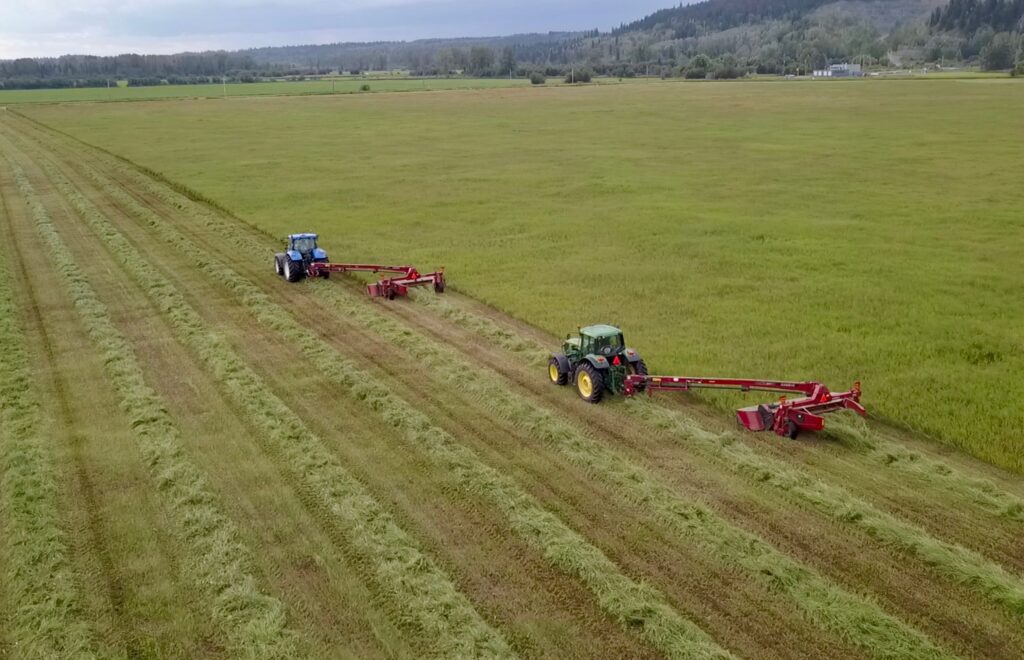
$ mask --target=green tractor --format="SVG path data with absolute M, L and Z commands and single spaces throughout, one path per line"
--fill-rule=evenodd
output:
M 558 385 L 566 385 L 572 379 L 581 398 L 592 403 L 598 403 L 606 391 L 616 394 L 623 392 L 626 377 L 631 374 L 647 375 L 647 368 L 637 351 L 625 346 L 623 334 L 619 328 L 608 325 L 594 325 L 579 329 L 579 337 L 567 336 L 563 346 L 563 352 L 553 354 L 549 361 L 549 375 L 552 382 Z

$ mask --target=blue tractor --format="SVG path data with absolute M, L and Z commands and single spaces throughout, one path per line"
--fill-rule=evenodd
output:
M 317 246 L 318 235 L 310 233 L 301 233 L 287 236 L 287 248 L 285 252 L 276 254 L 274 259 L 275 265 L 275 273 L 283 277 L 290 282 L 296 282 L 311 274 L 325 278 L 329 277 L 330 270 L 311 268 L 313 263 L 327 263 L 328 259 L 326 252 Z

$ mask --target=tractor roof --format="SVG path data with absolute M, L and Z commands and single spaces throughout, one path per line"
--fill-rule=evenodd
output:
M 314 240 L 318 238 L 318 235 L 313 233 L 300 233 L 294 234 L 288 236 L 289 240 L 308 238 L 314 239 Z
M 608 337 L 617 336 L 622 333 L 619 328 L 609 325 L 603 324 L 599 324 L 581 328 L 581 334 L 593 337 Z

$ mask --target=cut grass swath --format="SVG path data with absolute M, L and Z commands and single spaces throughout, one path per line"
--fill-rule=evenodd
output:
M 631 580 L 604 554 L 543 507 L 511 479 L 485 464 L 472 450 L 458 443 L 449 433 L 431 423 L 429 419 L 305 327 L 251 283 L 175 229 L 171 224 L 134 200 L 132 196 L 111 185 L 103 189 L 159 235 L 161 239 L 192 259 L 195 266 L 229 288 L 262 325 L 272 328 L 298 348 L 305 358 L 355 399 L 367 405 L 388 424 L 402 431 L 412 446 L 424 452 L 441 470 L 451 473 L 469 496 L 487 498 L 508 520 L 512 529 L 541 551 L 556 567 L 581 579 L 595 595 L 603 608 L 624 626 L 635 631 L 672 658 L 710 658 L 731 656 L 702 631 L 672 608 L 661 593 L 647 585 Z M 56 171 L 50 175 L 62 186 L 71 185 Z M 65 195 L 74 198 L 75 192 L 66 190 Z
M 145 383 L 144 374 L 129 343 L 115 327 L 105 306 L 101 303 L 54 227 L 50 217 L 21 168 L 12 162 L 16 183 L 27 200 L 37 230 L 47 247 L 55 269 L 62 276 L 86 331 L 103 353 L 105 369 L 121 400 L 122 409 L 130 419 L 143 457 L 168 512 L 179 528 L 178 536 L 188 548 L 197 583 L 211 601 L 210 614 L 218 624 L 233 652 L 249 657 L 284 658 L 294 657 L 300 651 L 296 638 L 285 626 L 285 608 L 279 601 L 261 593 L 251 570 L 252 560 L 250 551 L 238 541 L 238 531 L 221 510 L 202 474 L 185 456 L 177 429 L 159 396 Z
M 450 386 L 462 390 L 507 423 L 521 428 L 534 438 L 554 448 L 574 464 L 614 487 L 628 501 L 647 511 L 669 529 L 706 550 L 708 554 L 740 570 L 772 590 L 784 593 L 808 619 L 876 657 L 943 657 L 947 655 L 923 634 L 888 614 L 869 598 L 845 591 L 809 567 L 778 551 L 764 540 L 725 521 L 701 503 L 685 499 L 651 473 L 531 401 L 509 391 L 499 381 L 466 363 L 457 353 L 407 329 L 377 311 L 369 303 L 321 282 L 313 284 L 318 295 L 331 307 L 371 329 L 390 342 L 405 349 L 436 371 Z
M 512 656 L 512 652 L 498 632 L 485 622 L 439 567 L 396 525 L 392 517 L 351 474 L 344 470 L 315 434 L 308 430 L 219 336 L 210 333 L 199 316 L 173 285 L 138 253 L 52 165 L 45 164 L 48 173 L 88 225 L 133 276 L 170 323 L 185 345 L 193 350 L 223 386 L 232 399 L 264 433 L 276 452 L 285 457 L 295 475 L 304 482 L 340 526 L 384 593 L 401 624 L 416 629 L 439 656 Z
M 752 482 L 773 487 L 837 521 L 859 527 L 884 544 L 917 558 L 940 575 L 971 588 L 1016 616 L 1024 616 L 1024 585 L 1019 578 L 980 554 L 962 546 L 938 540 L 919 528 L 880 510 L 843 489 L 816 478 L 782 461 L 758 453 L 731 433 L 717 434 L 709 432 L 681 413 L 667 408 L 645 398 L 633 398 L 624 408 L 637 420 L 671 432 L 674 437 L 685 439 L 687 446 Z M 1021 519 L 1022 500 L 985 480 L 966 476 L 938 461 L 924 458 L 912 458 L 913 453 L 895 443 L 877 439 L 862 431 L 862 439 L 872 456 L 884 464 L 901 462 L 907 471 L 932 477 L 937 484 L 957 486 L 995 515 L 1016 520 Z M 470 314 L 434 297 L 416 296 L 422 304 L 443 309 L 443 316 L 494 341 L 511 351 L 546 360 L 547 354 L 542 347 L 517 338 L 487 319 Z M 886 461 L 875 454 L 898 457 L 903 460 Z
M 89 657 L 93 655 L 92 631 L 85 619 L 82 604 L 68 556 L 68 543 L 60 518 L 58 474 L 52 453 L 53 439 L 42 437 L 40 426 L 40 405 L 29 368 L 30 361 L 18 312 L 11 293 L 11 281 L 4 252 L 0 249 L 0 444 L 0 519 L 2 526 L 3 589 L 9 616 L 2 635 L 19 654 L 26 657 Z M 0 200 L 0 216 L 6 216 L 4 200 Z
M 894 441 L 888 440 L 871 431 L 862 419 L 837 417 L 829 426 L 829 433 L 838 437 L 854 450 L 864 455 L 880 467 L 917 477 L 943 490 L 954 490 L 992 515 L 1024 523 L 1024 499 L 999 487 L 990 480 L 968 475 L 945 462 L 924 456 Z M 491 319 L 466 311 L 441 298 L 413 290 L 411 297 L 419 304 L 431 309 L 443 317 L 477 334 L 534 365 L 541 366 L 547 363 L 551 349 L 501 327 Z
M 612 450 L 596 442 L 527 400 L 512 394 L 498 382 L 466 364 L 453 350 L 441 347 L 377 312 L 370 304 L 322 283 L 312 283 L 317 295 L 338 312 L 361 323 L 395 345 L 401 346 L 435 370 L 453 387 L 461 389 L 509 423 L 523 428 L 532 436 L 557 449 L 571 461 L 616 487 L 626 499 L 646 509 L 667 527 L 705 548 L 708 552 L 765 584 L 770 589 L 786 593 L 806 617 L 876 657 L 942 657 L 947 655 L 922 634 L 881 610 L 872 600 L 846 592 L 811 569 L 782 554 L 757 537 L 726 523 L 701 504 L 680 499 L 671 489 Z M 174 205 L 200 215 L 221 234 L 235 242 L 254 259 L 267 248 L 245 232 L 178 195 Z

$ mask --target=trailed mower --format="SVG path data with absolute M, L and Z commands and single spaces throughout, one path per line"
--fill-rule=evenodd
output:
M 858 380 L 849 391 L 834 393 L 821 383 L 810 381 L 799 382 L 756 379 L 649 375 L 645 363 L 634 349 L 626 347 L 621 329 L 608 325 L 596 325 L 580 328 L 578 337 L 566 336 L 562 352 L 553 354 L 549 361 L 549 377 L 556 385 L 567 385 L 571 379 L 580 397 L 591 403 L 598 403 L 606 392 L 630 397 L 645 390 L 649 393 L 657 390 L 680 391 L 707 389 L 771 392 L 782 394 L 778 402 L 762 404 L 737 409 L 737 420 L 750 431 L 772 431 L 781 436 L 795 438 L 802 431 L 821 431 L 824 427 L 824 414 L 848 408 L 863 416 L 867 413 L 860 403 L 861 387 Z M 789 395 L 801 395 L 790 400 Z
M 382 297 L 392 300 L 397 297 L 407 295 L 409 287 L 432 285 L 436 293 L 443 293 L 446 285 L 443 268 L 433 273 L 421 274 L 413 266 L 397 266 L 373 264 L 329 263 L 327 253 L 317 245 L 318 235 L 310 233 L 301 233 L 287 236 L 286 252 L 278 253 L 274 256 L 275 273 L 290 282 L 297 282 L 307 277 L 314 278 L 329 278 L 330 274 L 336 272 L 346 273 L 351 272 L 394 273 L 395 277 L 383 278 L 377 282 L 367 285 L 367 293 L 372 297 Z

